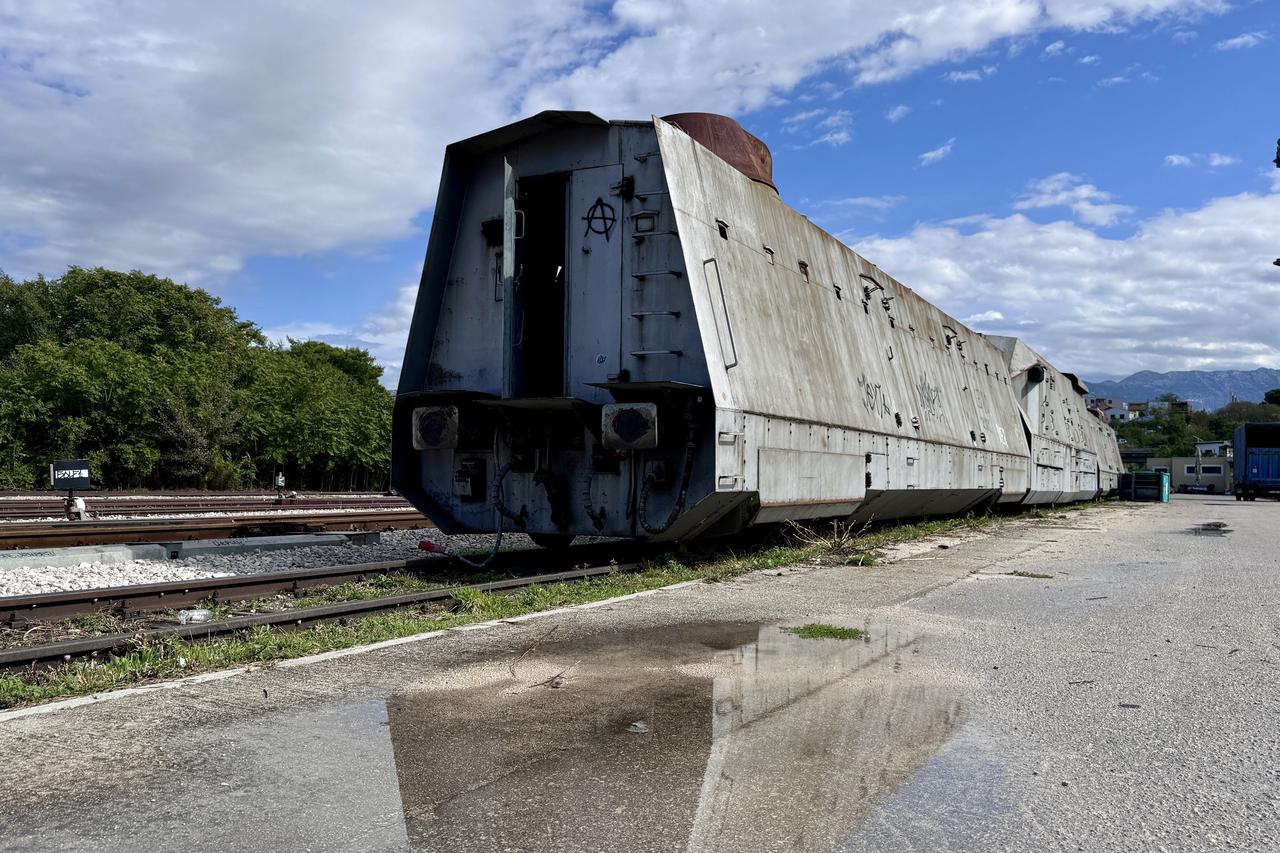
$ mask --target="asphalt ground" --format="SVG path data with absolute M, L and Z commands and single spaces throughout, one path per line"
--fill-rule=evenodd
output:
M 1134 850 L 1280 850 L 1280 504 L 1195 496 L 1160 505 L 1110 505 L 1006 526 L 993 535 L 914 542 L 873 566 L 802 566 L 434 638 L 301 666 L 280 667 L 43 714 L 0 717 L 0 850 L 141 850 Z M 821 621 L 863 629 L 860 640 L 802 639 L 779 629 Z

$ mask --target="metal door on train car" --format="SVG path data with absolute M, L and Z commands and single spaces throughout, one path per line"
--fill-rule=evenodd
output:
M 567 395 L 593 400 L 607 394 L 589 384 L 606 382 L 620 371 L 623 286 L 622 275 L 622 245 L 625 238 L 623 200 L 614 194 L 624 175 L 620 164 L 575 170 L 570 179 L 568 220 L 570 229 L 568 258 L 567 331 Z
M 560 398 L 565 393 L 568 214 L 567 210 L 570 173 L 560 172 L 531 175 L 519 174 L 508 161 L 505 168 L 503 276 L 505 324 L 504 397 Z

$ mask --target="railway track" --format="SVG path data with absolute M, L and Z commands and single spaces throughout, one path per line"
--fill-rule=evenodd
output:
M 144 519 L 8 523 L 0 525 L 0 550 L 67 547 L 81 545 L 122 544 L 244 537 L 248 536 L 333 531 L 380 531 L 434 526 L 417 511 L 407 507 L 403 509 L 376 509 L 339 512 L 265 512 L 258 514 L 232 514 L 210 517 L 148 520 Z
M 297 629 L 327 621 L 344 620 L 403 608 L 454 602 L 462 590 L 509 592 L 534 585 L 587 579 L 639 567 L 640 554 L 629 548 L 634 561 L 620 563 L 602 558 L 616 547 L 591 545 L 572 550 L 571 562 L 589 558 L 592 565 L 578 565 L 572 569 L 519 576 L 485 582 L 447 586 L 432 590 L 303 608 L 292 608 L 194 624 L 173 624 L 139 630 L 0 650 L 0 672 L 27 669 L 87 657 L 95 657 L 144 643 L 175 636 L 188 641 L 232 635 L 258 627 Z M 307 588 L 362 579 L 391 572 L 431 570 L 434 575 L 463 570 L 463 563 L 449 558 L 424 558 L 289 572 L 17 597 L 0 599 L 0 622 L 16 628 L 98 611 L 133 616 L 202 602 L 243 600 L 280 592 L 299 592 Z M 566 562 L 566 556 L 544 551 L 518 551 L 499 554 L 508 569 L 538 567 L 539 563 Z
M 403 499 L 391 496 L 301 496 L 280 500 L 274 495 L 219 495 L 137 496 L 108 497 L 91 494 L 85 496 L 91 512 L 99 518 L 144 515 L 167 515 L 214 512 L 242 513 L 260 511 L 295 510 L 303 509 L 319 511 L 354 509 L 395 509 L 409 506 Z M 37 497 L 0 500 L 0 521 L 62 517 L 64 511 L 62 497 Z

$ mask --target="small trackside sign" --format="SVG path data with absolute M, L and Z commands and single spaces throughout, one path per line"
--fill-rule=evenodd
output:
M 91 488 L 89 465 L 88 460 L 80 459 L 71 460 L 55 460 L 50 465 L 50 478 L 51 488 L 61 491 L 80 490 L 87 490 Z

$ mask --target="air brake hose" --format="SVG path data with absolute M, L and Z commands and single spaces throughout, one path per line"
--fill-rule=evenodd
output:
M 656 527 L 650 524 L 647 517 L 647 507 L 650 489 L 656 478 L 651 473 L 645 476 L 639 501 L 638 516 L 641 525 L 648 534 L 653 535 L 660 534 L 669 528 L 684 509 L 693 465 L 693 454 L 696 437 L 696 420 L 692 411 L 686 411 L 687 437 L 683 461 L 683 469 L 680 487 L 675 504 L 664 523 Z
M 491 492 L 492 503 L 497 511 L 503 516 L 511 520 L 518 528 L 522 529 L 526 528 L 527 507 L 522 507 L 519 513 L 515 513 L 506 506 L 502 493 L 503 484 L 512 467 L 512 463 L 509 462 L 500 469 L 493 482 Z
M 526 523 L 527 508 L 523 507 L 518 514 L 511 511 L 506 506 L 502 496 L 502 486 L 512 467 L 511 463 L 507 463 L 498 472 L 492 485 L 491 494 L 493 506 L 498 513 L 496 521 L 496 535 L 495 540 L 490 550 L 483 560 L 477 562 L 455 552 L 452 556 L 466 565 L 476 569 L 484 569 L 490 564 L 500 549 L 503 536 L 502 518 L 507 517 L 514 521 L 522 530 Z
M 592 504 L 593 495 L 592 488 L 594 481 L 594 471 L 589 471 L 584 481 L 582 496 L 586 513 L 597 531 L 603 531 L 605 524 L 605 507 L 602 506 L 599 512 L 595 510 Z

